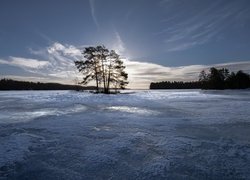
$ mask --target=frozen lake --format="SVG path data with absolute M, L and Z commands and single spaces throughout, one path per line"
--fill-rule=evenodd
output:
M 250 91 L 219 91 L 179 90 L 154 91 L 135 91 L 131 94 L 107 95 L 84 93 L 69 91 L 18 91 L 0 92 L 0 179 L 107 179 L 236 179 L 250 179 Z

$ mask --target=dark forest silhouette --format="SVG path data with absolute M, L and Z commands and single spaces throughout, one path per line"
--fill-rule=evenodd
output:
M 212 67 L 211 69 L 210 67 L 209 73 L 207 73 L 204 71 L 201 72 L 199 76 L 199 80 L 202 84 L 202 89 L 243 89 L 250 88 L 250 75 L 241 71 L 241 70 L 236 73 L 232 72 L 225 68 L 219 69 Z
M 19 81 L 8 79 L 1 79 L 0 82 L 0 90 L 92 90 L 96 87 L 84 87 L 76 85 L 68 85 L 56 83 L 39 83 L 41 82 L 34 83 L 36 82 Z
M 228 69 L 225 68 L 219 69 L 212 67 L 207 74 L 204 70 L 200 72 L 199 79 L 199 81 L 187 82 L 178 81 L 180 82 L 173 81 L 173 82 L 168 81 L 158 82 L 152 82 L 150 85 L 150 89 L 216 89 L 220 90 L 225 89 L 243 89 L 250 88 L 250 75 L 241 71 L 241 70 L 236 73 L 232 72 L 230 73 Z

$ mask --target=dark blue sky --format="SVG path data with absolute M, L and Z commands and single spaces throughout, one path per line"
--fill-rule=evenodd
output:
M 0 67 L 2 71 L 1 75 L 16 75 L 28 73 L 27 66 L 18 72 L 18 65 L 25 62 L 29 59 L 40 61 L 49 61 L 52 65 L 51 60 L 44 52 L 58 43 L 66 48 L 81 48 L 87 45 L 93 45 L 102 44 L 115 49 L 121 54 L 131 60 L 156 64 L 168 67 L 172 67 L 194 65 L 206 65 L 246 61 L 250 61 L 250 0 L 244 0 L 129 0 L 0 0 Z M 14 58 L 23 58 L 23 62 Z

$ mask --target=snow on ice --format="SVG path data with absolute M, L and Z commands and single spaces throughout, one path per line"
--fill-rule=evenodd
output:
M 16 91 L 0 92 L 0 179 L 248 179 L 250 175 L 250 91 L 231 91 L 169 90 L 153 91 L 135 91 L 129 94 L 111 95 L 95 94 L 70 91 Z

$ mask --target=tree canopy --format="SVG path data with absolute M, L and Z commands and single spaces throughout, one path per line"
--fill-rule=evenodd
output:
M 128 75 L 125 71 L 125 67 L 123 62 L 120 57 L 114 50 L 110 50 L 108 49 L 104 46 L 98 46 L 94 47 L 90 46 L 92 47 L 86 47 L 82 53 L 84 58 L 78 61 L 75 61 L 76 68 L 83 74 L 83 79 L 81 83 L 85 85 L 92 81 L 95 81 L 96 86 L 96 90 L 97 92 L 110 93 L 110 89 L 112 88 L 117 89 L 124 89 L 128 83 L 127 78 L 128 80 Z

